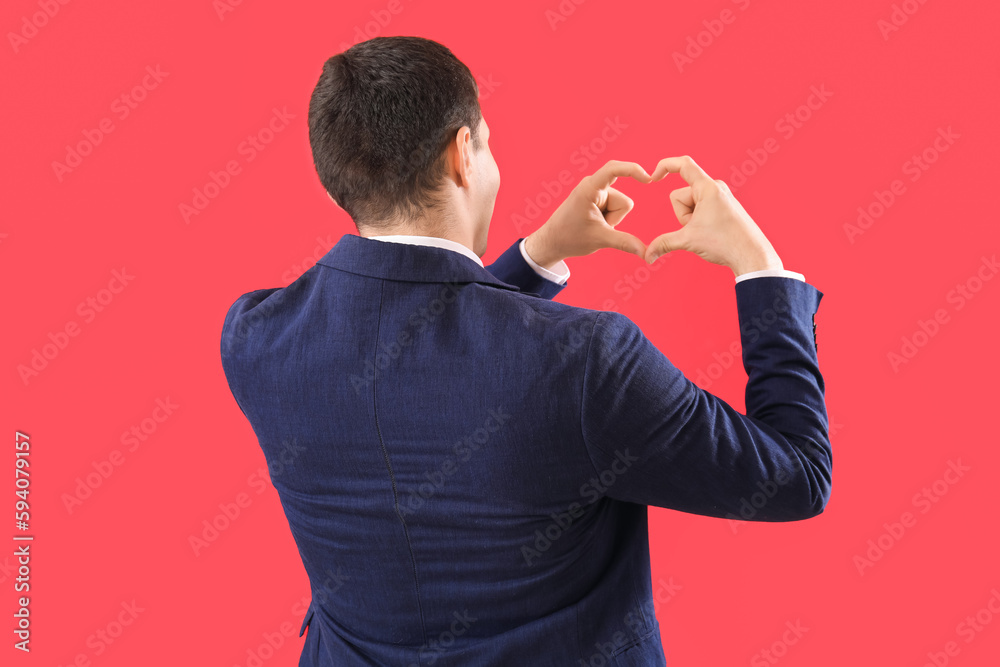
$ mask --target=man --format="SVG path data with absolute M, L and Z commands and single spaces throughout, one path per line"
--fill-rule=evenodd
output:
M 301 628 L 309 630 L 299 665 L 630 665 L 665 665 L 652 599 L 647 529 L 647 505 L 716 517 L 736 517 L 752 496 L 758 521 L 794 521 L 822 513 L 831 488 L 831 447 L 812 319 L 823 294 L 784 268 L 772 245 L 722 182 L 711 179 L 689 156 L 663 159 L 651 174 L 634 163 L 611 162 L 581 182 L 540 229 L 511 246 L 488 268 L 481 265 L 499 180 L 472 73 L 443 46 L 420 38 L 390 37 L 363 42 L 327 60 L 310 102 L 309 132 L 317 172 L 330 197 L 354 219 L 360 235 L 345 234 L 319 262 L 286 288 L 257 290 L 241 296 L 229 309 L 222 332 L 222 362 L 231 390 L 258 437 L 311 584 L 312 603 Z M 651 262 L 664 253 L 683 249 L 733 270 L 747 384 L 745 416 L 691 382 L 622 314 L 578 308 L 550 301 L 567 283 L 566 259 L 608 247 L 631 252 Z M 681 227 L 648 244 L 616 228 L 633 203 L 611 186 L 619 176 L 652 183 L 676 172 L 689 184 L 670 194 Z

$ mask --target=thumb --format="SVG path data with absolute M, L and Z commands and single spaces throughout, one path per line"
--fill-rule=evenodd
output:
M 617 249 L 637 256 L 643 258 L 646 252 L 646 245 L 637 237 L 628 233 L 612 229 L 606 231 L 601 240 L 604 247 Z
M 659 257 L 673 251 L 684 249 L 685 242 L 682 236 L 684 229 L 682 229 L 660 235 L 650 243 L 645 252 L 644 260 L 651 265 Z

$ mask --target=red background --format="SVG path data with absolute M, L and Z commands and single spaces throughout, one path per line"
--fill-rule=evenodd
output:
M 820 366 L 826 379 L 835 463 L 833 498 L 820 518 L 794 524 L 742 524 L 651 508 L 653 579 L 682 586 L 657 612 L 669 665 L 923 665 L 931 660 L 964 666 L 999 664 L 1000 618 L 986 607 L 1000 579 L 994 493 L 997 489 L 997 308 L 1000 280 L 974 280 L 1000 245 L 994 208 L 997 145 L 998 7 L 994 2 L 875 2 L 562 2 L 565 20 L 550 24 L 560 2 L 245 2 L 223 12 L 209 0 L 163 3 L 69 2 L 31 31 L 39 0 L 7 0 L 2 11 L 4 219 L 0 223 L 0 269 L 6 289 L 2 426 L 11 467 L 16 429 L 31 436 L 31 655 L 12 650 L 13 540 L 0 553 L 5 664 L 70 665 L 81 654 L 94 665 L 252 665 L 267 634 L 295 627 L 263 665 L 296 665 L 307 580 L 253 433 L 230 394 L 219 361 L 220 326 L 229 304 L 251 289 L 286 285 L 354 226 L 326 197 L 315 174 L 307 138 L 306 109 L 323 61 L 357 39 L 357 32 L 422 35 L 443 42 L 478 75 L 502 179 L 486 262 L 543 221 L 559 202 L 545 203 L 530 227 L 519 230 L 513 220 L 565 169 L 577 180 L 613 157 L 653 167 L 661 157 L 691 154 L 711 176 L 737 184 L 743 163 L 772 137 L 778 148 L 733 191 L 773 242 L 785 264 L 826 294 L 816 317 Z M 591 308 L 615 308 L 631 317 L 689 377 L 712 373 L 709 389 L 742 410 L 745 375 L 738 361 L 724 369 L 728 347 L 738 338 L 732 273 L 679 251 L 647 274 L 639 258 L 606 250 L 569 261 L 573 276 L 559 301 Z M 650 186 L 619 182 L 638 205 L 622 226 L 647 241 L 677 225 L 667 199 L 680 177 Z M 179 211 L 232 159 L 241 171 L 188 223 Z M 243 492 L 251 501 L 197 556 L 189 540 Z M 251 162 L 239 145 L 268 124 L 275 106 L 295 116 Z M 58 175 L 53 166 L 108 117 L 114 127 L 71 172 Z M 155 415 L 156 400 L 169 398 L 178 407 L 131 452 L 121 435 Z M 65 499 L 117 449 L 119 466 L 70 511 Z M 143 82 L 147 65 L 167 73 L 123 119 L 115 101 Z M 860 208 L 887 201 L 895 179 L 905 188 L 861 234 L 849 235 Z M 945 320 L 895 369 L 889 359 L 941 309 Z M 589 160 L 575 152 L 600 137 L 607 117 L 628 126 Z M 109 645 L 97 639 L 133 600 L 142 611 Z M 21 376 L 51 337 L 64 343 L 37 373 Z M 13 536 L 14 483 L 12 472 L 0 492 Z M 117 294 L 102 292 L 121 269 L 134 277 Z M 887 550 L 859 572 L 859 558 L 880 540 Z M 933 148 L 939 127 L 959 136 L 942 153 Z M 682 68 L 674 60 L 700 35 L 703 46 Z M 777 123 L 798 109 L 803 120 L 790 137 Z M 906 511 L 915 519 L 898 538 L 887 529 Z M 927 151 L 928 169 L 910 173 L 907 162 Z M 614 289 L 627 275 L 646 282 L 632 292 Z M 79 303 L 111 296 L 91 317 Z M 813 85 L 832 96 L 807 108 Z M 951 460 L 969 468 L 960 478 L 945 475 Z M 797 622 L 808 629 L 799 639 L 783 633 Z M 969 300 L 951 291 L 971 280 Z M 76 337 L 59 338 L 68 323 L 77 323 Z M 979 631 L 962 623 L 980 611 Z M 898 30 L 881 33 L 896 11 Z

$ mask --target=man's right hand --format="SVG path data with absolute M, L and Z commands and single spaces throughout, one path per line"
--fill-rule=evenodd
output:
M 685 250 L 696 254 L 710 262 L 730 267 L 737 277 L 748 272 L 765 269 L 783 269 L 783 264 L 769 241 L 722 180 L 713 180 L 689 155 L 662 159 L 651 175 L 653 183 L 671 173 L 678 173 L 688 185 L 671 192 L 670 197 L 676 216 L 682 227 L 677 230 L 663 234 L 648 245 L 645 254 L 646 262 L 651 263 L 664 254 L 676 250 Z
M 631 177 L 642 183 L 650 183 L 652 178 L 638 163 L 610 160 L 593 175 L 583 178 L 543 225 L 525 240 L 525 250 L 536 263 L 547 268 L 566 258 L 589 255 L 602 248 L 615 248 L 644 258 L 646 245 L 635 236 L 615 228 L 634 207 L 631 199 L 611 186 L 621 177 Z

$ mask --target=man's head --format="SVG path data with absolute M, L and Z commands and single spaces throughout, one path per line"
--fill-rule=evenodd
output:
M 499 184 L 499 171 L 488 147 L 488 132 L 478 101 L 478 86 L 470 70 L 443 45 L 419 37 L 380 37 L 358 44 L 326 61 L 310 102 L 308 123 L 310 142 L 319 179 L 333 200 L 351 216 L 360 231 L 367 235 L 394 233 L 415 233 L 457 236 L 471 240 L 478 255 L 485 252 L 487 231 Z

